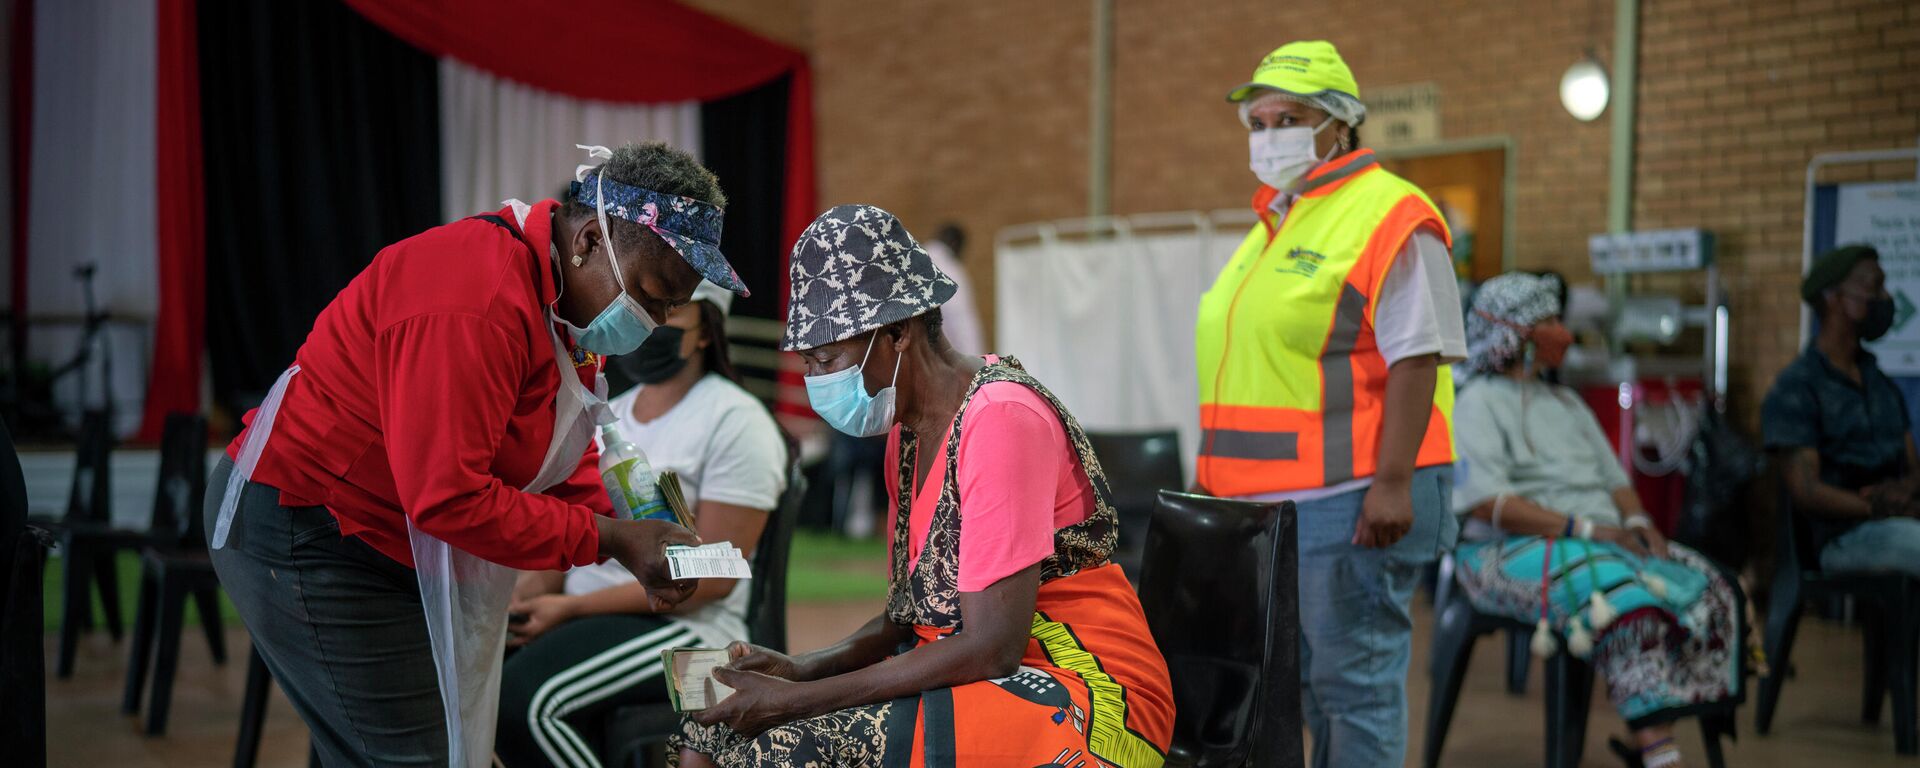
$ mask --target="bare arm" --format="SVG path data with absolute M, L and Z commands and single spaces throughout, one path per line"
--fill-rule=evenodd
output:
M 1567 531 L 1570 516 L 1544 507 L 1523 496 L 1504 494 L 1483 502 L 1473 508 L 1471 515 L 1492 524 L 1495 505 L 1500 505 L 1499 529 L 1509 533 L 1547 537 L 1559 537 Z M 1664 554 L 1664 542 L 1657 553 L 1650 550 L 1648 542 L 1644 540 L 1633 530 L 1611 525 L 1595 525 L 1591 533 L 1590 540 L 1615 544 L 1636 555 Z
M 1388 547 L 1406 535 L 1413 525 L 1411 482 L 1418 453 L 1430 420 L 1439 358 L 1437 353 L 1405 357 L 1389 367 L 1380 440 L 1373 482 L 1363 498 L 1362 513 L 1356 523 L 1352 544 L 1365 547 Z
M 1482 521 L 1493 524 L 1496 504 L 1500 510 L 1499 530 L 1512 534 L 1542 536 L 1558 536 L 1565 530 L 1568 516 L 1545 508 L 1524 497 L 1512 494 L 1504 494 L 1483 502 L 1473 508 L 1471 514 Z
M 752 734 L 778 724 L 864 704 L 880 702 L 933 689 L 946 688 L 1009 675 L 1017 670 L 1030 636 L 1041 570 L 1037 563 L 978 592 L 959 594 L 966 630 L 884 660 L 805 683 L 795 683 L 762 674 L 725 668 L 715 669 L 715 678 L 737 690 L 715 707 L 693 716 L 703 724 L 726 723 L 743 734 Z
M 1375 482 L 1405 485 L 1412 477 L 1417 456 L 1430 420 L 1437 381 L 1439 356 L 1435 354 L 1413 356 L 1397 361 L 1389 368 L 1375 476 Z
M 556 594 L 562 591 L 564 587 L 565 575 L 563 571 L 528 571 L 522 573 L 517 579 L 513 594 L 513 601 L 528 600 L 541 595 Z
M 1820 461 L 1817 451 L 1812 448 L 1797 448 L 1787 455 L 1784 479 L 1791 499 L 1798 508 L 1817 515 L 1845 519 L 1864 519 L 1874 517 L 1873 503 L 1866 497 L 1825 483 L 1820 480 Z

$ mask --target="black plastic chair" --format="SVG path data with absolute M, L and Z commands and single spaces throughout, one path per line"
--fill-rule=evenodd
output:
M 1531 654 L 1527 647 L 1514 648 L 1512 638 L 1531 639 L 1532 624 L 1476 611 L 1451 579 L 1455 571 L 1452 554 L 1444 556 L 1440 571 L 1446 588 L 1436 592 L 1437 619 L 1432 639 L 1430 671 L 1431 683 L 1422 766 L 1437 768 L 1466 674 L 1475 640 L 1484 635 L 1505 632 L 1509 654 L 1509 687 L 1516 654 Z M 1573 768 L 1581 763 L 1595 675 L 1591 665 L 1567 652 L 1566 637 L 1556 631 L 1557 652 L 1545 662 L 1546 741 L 1544 765 L 1550 768 Z M 1704 737 L 1707 764 L 1715 768 L 1725 766 L 1720 736 L 1734 736 L 1733 708 L 1739 701 L 1734 701 L 1723 711 L 1706 712 L 1697 717 Z M 1518 663 L 1524 666 L 1529 655 L 1518 655 Z
M 184 608 L 189 598 L 194 601 L 214 662 L 224 665 L 226 656 L 219 598 L 219 583 L 209 558 L 201 511 L 207 487 L 207 426 L 204 416 L 174 412 L 167 417 L 163 433 L 159 479 L 153 510 L 153 536 L 142 552 L 142 582 L 121 708 L 124 714 L 137 714 L 150 667 L 153 679 L 146 724 L 147 735 L 162 735 L 165 730 L 184 626 Z
M 1916 650 L 1920 650 L 1920 617 L 1916 617 L 1920 587 L 1912 577 L 1888 573 L 1831 574 L 1820 571 L 1818 553 L 1813 550 L 1808 523 L 1793 511 L 1791 499 L 1782 483 L 1776 516 L 1775 571 L 1767 618 L 1765 641 L 1770 674 L 1760 680 L 1756 728 L 1763 735 L 1770 732 L 1785 677 L 1790 674 L 1790 655 L 1806 599 L 1851 598 L 1865 616 L 1862 722 L 1873 725 L 1879 721 L 1882 701 L 1892 696 L 1896 753 L 1913 756 L 1920 745 L 1916 727 Z
M 750 590 L 746 618 L 749 642 L 779 651 L 787 649 L 787 582 L 792 541 L 802 503 L 809 483 L 796 462 L 788 472 L 789 482 L 774 514 L 770 516 L 757 544 L 752 559 L 752 578 L 745 584 Z M 646 765 L 649 748 L 663 743 L 680 730 L 681 715 L 666 702 L 617 708 L 606 714 L 600 759 L 604 765 Z
M 271 673 L 257 648 L 250 651 L 241 711 L 241 720 L 233 763 L 233 768 L 252 768 L 256 766 L 269 697 L 269 686 L 274 682 Z M 317 751 L 313 749 L 310 741 L 309 768 L 317 768 L 320 764 Z
M 1108 477 L 1112 501 L 1119 519 L 1118 543 L 1111 560 L 1121 565 L 1128 578 L 1138 587 L 1147 528 L 1160 490 L 1182 490 L 1184 485 L 1177 432 L 1172 431 L 1130 433 L 1087 433 L 1090 443 Z
M 55 537 L 61 554 L 63 614 L 55 673 L 61 680 L 71 676 L 80 633 L 93 627 L 92 591 L 96 584 L 100 592 L 107 628 L 116 643 L 123 635 L 117 563 L 118 552 L 140 548 L 147 543 L 147 531 L 114 526 L 111 519 L 111 481 L 110 458 L 114 441 L 108 412 L 90 409 L 83 416 L 67 512 L 60 518 L 35 520 Z
M 1299 674 L 1296 512 L 1292 502 L 1256 503 L 1161 491 L 1147 531 L 1139 594 L 1150 628 L 1169 668 L 1177 713 L 1167 765 L 1203 768 L 1251 766 L 1282 768 L 1303 764 Z

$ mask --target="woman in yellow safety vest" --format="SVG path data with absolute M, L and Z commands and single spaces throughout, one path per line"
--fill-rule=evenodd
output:
M 1458 523 L 1447 511 L 1454 452 L 1450 432 L 1453 391 L 1446 365 L 1465 356 L 1463 323 L 1449 255 L 1449 234 L 1436 207 L 1417 187 L 1381 168 L 1372 151 L 1356 148 L 1365 112 L 1353 75 L 1330 43 L 1310 40 L 1281 46 L 1261 60 L 1251 80 L 1228 94 L 1249 132 L 1250 169 L 1261 183 L 1252 205 L 1260 218 L 1200 304 L 1195 339 L 1203 431 L 1197 462 L 1198 490 L 1224 497 L 1297 503 L 1303 709 L 1313 736 L 1313 766 L 1400 766 L 1406 738 L 1405 681 L 1411 644 L 1409 603 L 1420 574 L 1456 538 Z

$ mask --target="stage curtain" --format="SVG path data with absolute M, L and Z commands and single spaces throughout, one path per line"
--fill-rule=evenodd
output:
M 139 436 L 146 441 L 159 441 L 167 414 L 200 411 L 206 307 L 205 250 L 205 203 L 200 119 L 196 0 L 157 0 L 155 208 L 158 275 L 158 304 L 153 331 L 153 351 Z
M 631 142 L 659 141 L 701 158 L 701 111 L 699 103 L 624 104 L 571 98 L 498 77 L 453 58 L 440 60 L 440 78 L 444 212 L 447 219 L 498 209 L 503 198 L 519 198 L 529 202 L 555 196 L 572 177 L 576 166 L 590 161 L 575 144 L 617 146 Z
M 385 246 L 442 223 L 438 60 L 379 28 L 344 5 L 326 2 L 255 2 L 251 0 L 199 0 L 199 63 L 206 194 L 207 335 L 215 401 L 237 413 L 256 404 L 302 343 L 319 311 Z

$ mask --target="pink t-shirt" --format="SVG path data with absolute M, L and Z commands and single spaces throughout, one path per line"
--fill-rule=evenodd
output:
M 961 503 L 958 587 L 961 592 L 977 592 L 1052 555 L 1054 531 L 1084 521 L 1095 507 L 1091 484 L 1076 458 L 1061 421 L 1048 403 L 1027 386 L 1012 382 L 993 382 L 980 387 L 968 405 L 959 446 L 958 479 Z M 918 460 L 931 469 L 913 500 L 909 518 L 910 568 L 922 551 L 944 481 L 947 435 L 921 439 Z M 898 467 L 900 431 L 897 425 L 889 437 L 886 467 Z M 899 499 L 898 472 L 886 472 L 889 499 Z

